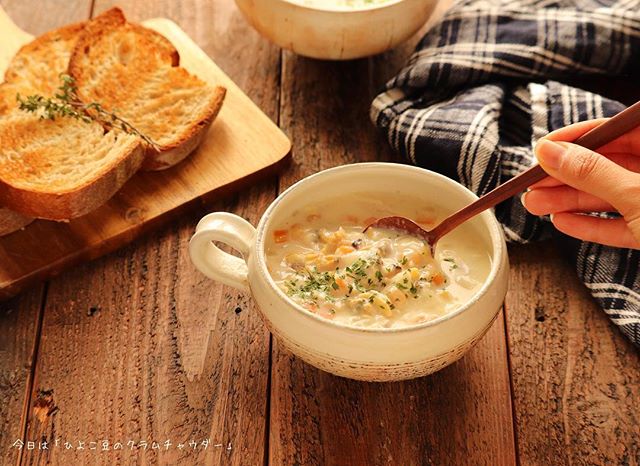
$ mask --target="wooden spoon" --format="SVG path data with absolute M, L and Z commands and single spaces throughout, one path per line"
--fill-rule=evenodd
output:
M 548 176 L 540 165 L 535 165 L 491 191 L 472 203 L 449 216 L 429 232 L 408 218 L 397 216 L 384 217 L 373 222 L 365 228 L 364 232 L 373 227 L 397 230 L 418 237 L 427 241 L 431 248 L 432 256 L 435 251 L 435 246 L 438 240 L 464 222 L 485 210 L 491 208 L 510 197 L 523 191 L 528 187 Z M 577 139 L 573 143 L 592 150 L 596 150 L 640 125 L 640 101 L 631 106 L 591 130 Z

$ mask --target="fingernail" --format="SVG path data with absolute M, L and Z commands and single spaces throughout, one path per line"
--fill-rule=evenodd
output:
M 559 143 L 545 139 L 541 139 L 535 146 L 535 154 L 541 166 L 553 170 L 557 170 L 561 165 L 563 156 L 564 156 L 566 149 L 561 143 Z
M 528 191 L 526 191 L 520 196 L 520 200 L 523 206 L 526 208 L 526 199 L 525 201 L 526 196 L 528 193 Z
M 550 214 L 549 216 L 551 223 L 554 223 L 554 215 L 556 214 Z

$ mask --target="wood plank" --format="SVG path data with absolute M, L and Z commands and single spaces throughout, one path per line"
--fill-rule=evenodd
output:
M 503 319 L 498 319 L 483 340 L 459 362 L 432 376 L 407 382 L 386 384 L 362 383 L 335 377 L 311 367 L 284 350 L 274 340 L 271 403 L 270 464 L 341 465 L 349 464 L 366 465 L 484 464 L 499 465 L 515 464 L 515 452 L 505 338 Z M 283 63 L 281 125 L 294 141 L 294 166 L 281 177 L 281 190 L 306 175 L 331 166 L 360 161 L 392 159 L 387 143 L 374 129 L 368 119 L 369 104 L 375 92 L 406 55 L 407 49 L 385 56 L 345 63 L 313 61 L 285 53 Z
M 339 465 L 352 464 L 380 465 L 473 464 L 508 465 L 515 464 L 515 456 L 503 321 L 499 319 L 477 346 L 458 362 L 433 375 L 412 381 L 380 384 L 358 382 L 333 376 L 311 367 L 278 347 L 274 340 L 274 362 L 273 360 L 270 452 L 271 464 Z
M 290 142 L 279 129 L 178 26 L 168 20 L 156 19 L 144 23 L 171 40 L 180 53 L 182 66 L 212 85 L 223 85 L 228 90 L 223 107 L 198 149 L 186 160 L 174 167 L 160 172 L 141 172 L 135 175 L 108 203 L 87 215 L 66 223 L 36 221 L 22 231 L 0 238 L 0 298 L 12 296 L 29 284 L 59 272 L 64 268 L 99 256 L 122 246 L 141 234 L 175 217 L 180 213 L 201 203 L 203 199 L 215 199 L 223 191 L 237 190 L 256 180 L 258 175 L 273 174 L 283 163 L 290 149 Z M 0 28 L 4 35 L 12 36 L 10 19 L 0 11 Z M 0 48 L 15 49 L 13 42 L 0 41 Z M 26 43 L 30 38 L 24 35 L 21 40 Z
M 0 400 L 0 464 L 7 465 L 18 463 L 21 451 L 10 446 L 18 439 L 24 441 L 24 431 L 26 423 L 26 415 L 32 378 L 32 374 L 38 338 L 37 332 L 41 311 L 44 287 L 38 285 L 30 291 L 0 305 Z M 91 0 L 71 1 L 61 3 L 54 0 L 46 0 L 39 2 L 40 8 L 35 11 L 30 3 L 19 0 L 0 0 L 0 6 L 8 12 L 21 27 L 38 33 L 43 32 L 67 21 L 79 20 L 88 16 L 91 4 Z
M 35 2 L 20 0 L 0 0 L 0 5 L 19 28 L 33 35 L 39 35 L 52 29 L 70 23 L 82 21 L 88 18 L 91 12 L 92 0 L 69 0 L 62 2 L 58 0 L 39 0 Z
M 640 397 L 640 356 L 635 348 L 615 327 L 591 298 L 576 276 L 572 266 L 563 260 L 561 252 L 552 242 L 537 245 L 510 247 L 512 269 L 510 290 L 506 302 L 511 367 L 520 461 L 522 465 L 618 464 L 635 465 L 640 464 L 640 413 L 637 408 Z
M 249 298 L 229 288 L 215 285 L 197 272 L 188 260 L 186 245 L 200 214 L 186 215 L 167 228 L 117 253 L 75 270 L 51 282 L 43 324 L 41 345 L 28 436 L 86 442 L 99 440 L 149 442 L 148 451 L 138 448 L 103 452 L 53 449 L 47 458 L 52 464 L 185 464 L 231 465 L 263 464 L 269 369 L 269 336 Z M 224 0 L 171 2 L 146 0 L 125 5 L 126 13 L 135 19 L 166 14 L 177 21 L 274 120 L 278 118 L 279 50 L 266 44 L 245 25 L 233 3 Z M 207 210 L 231 210 L 254 222 L 275 195 L 275 181 L 266 181 L 230 201 L 207 204 Z M 211 438 L 209 448 L 177 450 L 176 443 Z M 173 442 L 171 449 L 151 450 L 151 440 Z M 109 7 L 107 2 L 96 2 L 96 12 Z M 27 463 L 38 463 L 38 455 L 27 455 Z M 49 416 L 37 407 L 55 407 Z
M 38 328 L 41 312 L 41 301 L 43 297 L 43 287 L 0 305 L 0 397 L 2 401 L 0 405 L 0 464 L 16 464 L 20 454 L 20 447 L 14 442 L 19 441 L 24 442 L 25 411 L 31 386 L 33 366 L 38 338 Z

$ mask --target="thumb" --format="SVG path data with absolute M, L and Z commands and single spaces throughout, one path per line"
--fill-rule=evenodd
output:
M 637 199 L 640 188 L 640 176 L 633 172 L 629 171 L 600 154 L 572 143 L 553 141 L 546 139 L 542 139 L 536 144 L 535 153 L 541 166 L 548 174 L 564 183 L 577 189 L 594 195 L 614 206 L 625 216 L 635 214 Z

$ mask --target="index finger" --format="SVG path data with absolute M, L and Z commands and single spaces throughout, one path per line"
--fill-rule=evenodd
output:
M 574 141 L 594 128 L 605 122 L 608 118 L 602 118 L 600 119 L 588 120 L 569 125 L 549 133 L 541 139 L 547 139 L 557 141 Z M 552 177 L 548 176 L 542 180 L 530 186 L 529 189 L 556 187 L 564 184 L 564 183 Z
M 598 152 L 603 154 L 612 153 L 628 153 L 640 156 L 640 127 L 637 127 L 627 133 L 617 138 L 613 141 L 599 148 L 595 148 Z M 561 141 L 572 142 L 596 127 L 608 120 L 608 118 L 600 118 L 576 123 L 551 132 L 545 138 L 556 141 Z
M 628 154 L 629 153 L 608 153 L 606 157 L 617 164 L 630 171 L 640 173 L 640 157 Z M 544 179 L 529 187 L 532 189 L 547 187 L 554 187 L 566 184 L 552 177 L 547 176 Z
M 605 155 L 610 154 L 631 154 L 640 156 L 640 126 L 639 126 L 609 143 L 599 148 L 597 152 Z M 609 119 L 610 118 L 599 118 L 580 122 L 561 128 L 550 133 L 542 138 L 557 141 L 563 141 L 572 142 Z M 530 187 L 532 188 L 553 187 L 562 185 L 563 183 L 551 177 L 547 177 Z

